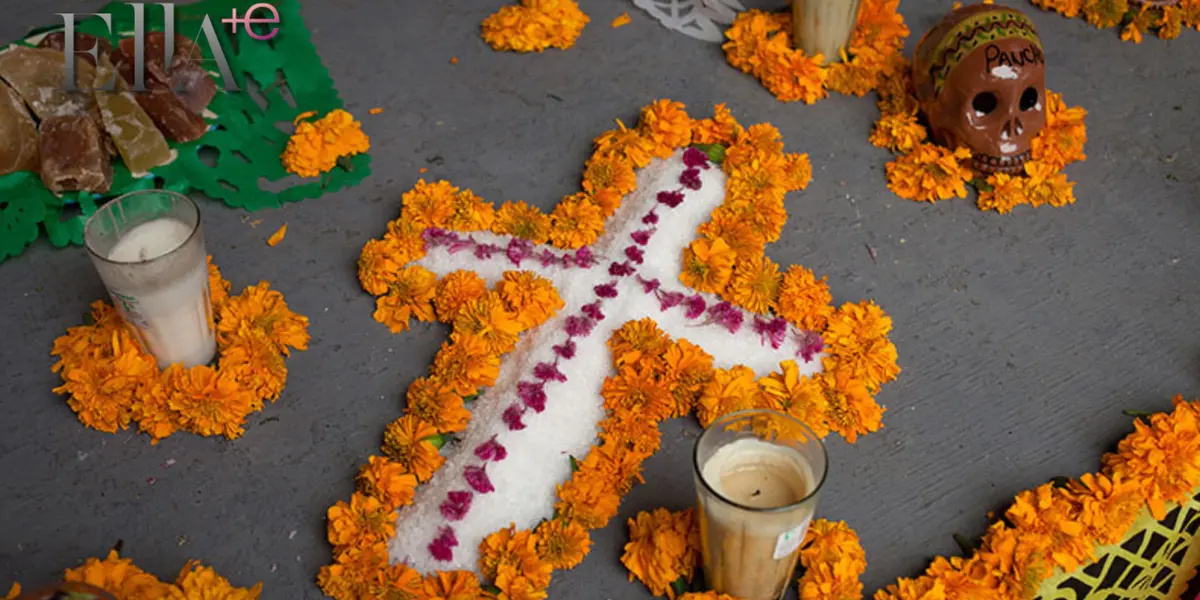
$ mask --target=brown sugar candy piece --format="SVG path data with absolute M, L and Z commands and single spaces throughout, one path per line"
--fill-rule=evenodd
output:
M 101 56 L 109 55 L 112 49 L 111 43 L 107 39 L 99 38 L 83 33 L 74 33 L 74 47 L 77 57 L 95 66 L 96 62 L 88 51 L 99 46 L 97 54 Z M 47 48 L 65 52 L 65 32 L 57 31 L 46 35 L 38 44 L 38 48 Z
M 208 125 L 200 115 L 191 111 L 178 96 L 172 93 L 166 84 L 152 76 L 145 79 L 146 90 L 132 94 L 137 103 L 150 117 L 159 130 L 169 139 L 176 142 L 188 142 L 201 138 L 207 130 Z M 133 59 L 118 48 L 112 56 L 123 81 L 130 86 L 134 84 L 134 68 Z
M 160 31 L 147 32 L 144 40 L 147 87 L 151 78 L 168 85 L 168 89 L 180 97 L 187 108 L 197 114 L 202 114 L 217 93 L 216 84 L 202 66 L 202 55 L 199 47 L 191 40 L 183 36 L 175 35 L 173 53 L 170 63 L 164 65 L 166 46 L 166 34 Z M 136 38 L 128 37 L 119 41 L 119 48 L 125 56 L 131 58 L 135 56 Z
M 4 82 L 0 80 L 0 176 L 20 171 L 37 171 L 39 166 L 38 132 L 37 127 L 24 103 L 16 92 Z
M 157 129 L 153 120 L 141 107 L 123 79 L 116 76 L 115 69 L 107 57 L 102 57 L 96 70 L 95 95 L 105 129 L 114 142 L 125 164 L 132 174 L 146 173 L 155 167 L 165 164 L 171 160 L 172 154 L 162 133 Z M 102 89 L 110 80 L 114 82 L 114 88 L 111 92 Z
M 95 103 L 90 89 L 94 78 L 95 68 L 85 61 L 77 58 L 75 63 L 76 91 L 67 91 L 64 87 L 66 71 L 63 51 L 46 48 L 16 47 L 0 54 L 0 76 L 24 99 L 38 118 L 43 120 L 51 117 L 82 114 L 96 115 Z
M 42 120 L 39 130 L 40 135 L 41 177 L 47 188 L 56 193 L 75 191 L 88 191 L 98 193 L 106 193 L 110 190 L 113 173 L 108 153 L 104 151 L 101 141 L 102 133 L 95 120 L 88 115 L 75 114 L 49 117 Z

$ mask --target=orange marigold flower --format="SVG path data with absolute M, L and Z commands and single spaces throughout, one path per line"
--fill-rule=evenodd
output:
M 415 415 L 406 415 L 389 424 L 384 433 L 384 442 L 381 448 L 383 454 L 409 472 L 415 475 L 420 482 L 427 481 L 438 468 L 444 463 L 444 459 L 430 439 L 437 435 L 437 431 L 430 423 L 423 421 Z
M 364 290 L 376 296 L 386 293 L 391 285 L 395 283 L 399 272 L 411 259 L 403 253 L 399 243 L 392 239 L 385 238 L 380 240 L 370 240 L 365 244 L 357 262 L 359 280 Z M 219 304 L 214 298 L 214 305 Z
M 208 274 L 210 300 L 214 308 L 217 308 L 228 298 L 231 287 L 231 283 L 223 277 L 218 267 L 212 261 L 211 254 L 206 259 Z
M 588 529 L 602 529 L 617 512 L 621 498 L 617 491 L 608 485 L 609 482 L 585 480 L 581 478 L 573 478 L 565 484 L 559 485 L 557 489 L 558 501 L 554 507 L 560 517 L 570 519 L 578 522 Z
M 683 339 L 679 339 L 669 346 L 664 355 L 666 369 L 663 379 L 668 382 L 669 391 L 674 402 L 672 408 L 671 417 L 685 416 L 693 410 L 698 399 L 705 386 L 714 377 L 713 358 L 700 347 Z
M 1144 499 L 1138 483 L 1118 475 L 1109 476 L 1102 474 L 1084 474 L 1077 480 L 1067 481 L 1066 492 L 1073 501 L 1080 505 L 1078 519 L 1088 530 L 1088 536 L 1095 539 L 1100 545 L 1114 544 L 1120 541 L 1132 525 L 1144 503 Z
M 739 259 L 735 265 L 727 296 L 732 303 L 755 313 L 766 314 L 775 308 L 780 291 L 781 280 L 778 265 L 765 256 Z
M 250 588 L 239 588 L 234 586 L 225 578 L 216 573 L 214 569 L 202 565 L 196 561 L 190 561 L 181 569 L 168 600 L 209 600 L 213 599 L 228 600 L 257 600 L 261 596 L 262 588 L 261 582 Z
M 637 130 L 628 130 L 621 120 L 617 120 L 617 129 L 607 131 L 594 139 L 595 150 L 593 158 L 608 158 L 628 161 L 636 168 L 646 167 L 653 159 L 654 143 L 640 134 Z
M 1183 502 L 1200 479 L 1200 435 L 1196 411 L 1178 407 L 1172 414 L 1152 414 L 1148 423 L 1140 419 L 1134 422 L 1135 431 L 1119 441 L 1117 453 L 1106 454 L 1103 459 L 1105 473 L 1138 483 L 1149 509 L 1156 520 L 1162 520 L 1166 514 L 1166 502 Z
M 1184 13 L 1181 11 L 1179 6 L 1174 6 L 1166 5 L 1161 8 L 1161 16 L 1155 25 L 1157 28 L 1157 34 L 1160 39 L 1174 39 L 1180 36 L 1182 30 Z
M 637 367 L 627 365 L 621 368 L 616 375 L 605 379 L 601 392 L 604 399 L 605 410 L 635 418 L 658 422 L 671 415 L 672 403 L 666 383 L 657 379 L 655 369 L 643 366 Z
M 1059 94 L 1046 89 L 1045 102 L 1046 123 L 1031 143 L 1032 158 L 1037 161 L 1042 161 L 1052 166 L 1054 171 L 1060 170 L 1063 166 L 1086 158 L 1083 149 L 1087 139 L 1086 127 L 1084 122 L 1087 111 L 1080 107 L 1067 107 Z
M 824 345 L 829 356 L 825 359 L 827 371 L 833 366 L 852 374 L 855 378 L 862 379 L 870 390 L 878 390 L 882 384 L 894 380 L 900 371 L 897 361 L 897 352 L 895 346 L 887 337 L 892 327 L 892 319 L 876 304 L 870 300 L 857 303 L 845 303 L 831 317 L 823 334 Z
M 793 265 L 788 268 L 782 279 L 777 307 L 778 314 L 785 318 L 798 328 L 813 331 L 823 331 L 834 309 L 831 304 L 832 296 L 825 277 L 817 279 L 811 270 L 799 265 Z
M 264 281 L 245 289 L 241 294 L 231 297 L 221 305 L 217 327 L 218 340 L 223 344 L 231 344 L 239 332 L 241 323 L 246 322 L 265 331 L 279 353 L 289 356 L 291 348 L 305 351 L 310 338 L 307 329 L 309 322 L 308 318 L 291 311 L 280 292 L 271 289 L 268 283 Z
M 678 600 L 739 600 L 731 596 L 711 591 L 706 592 L 692 592 L 681 595 Z
M 536 546 L 539 557 L 544 562 L 559 570 L 571 569 L 580 564 L 588 553 L 591 546 L 590 534 L 587 529 L 577 522 L 560 519 L 545 520 L 535 529 Z
M 433 372 L 452 390 L 461 396 L 466 397 L 474 395 L 478 388 L 493 385 L 499 373 L 500 356 L 489 351 L 485 341 L 475 336 L 455 332 L 451 334 L 450 341 L 443 344 L 434 362 Z
M 741 127 L 728 109 L 725 104 L 721 103 L 714 106 L 714 116 L 710 119 L 694 120 L 692 125 L 693 137 L 693 143 L 700 144 L 716 144 L 729 145 L 741 131 Z
M 301 121 L 299 116 L 295 124 L 295 131 L 289 139 L 281 158 L 286 171 L 304 177 L 315 177 L 333 169 L 340 158 L 352 156 L 366 152 L 370 146 L 369 138 L 362 132 L 361 123 L 357 121 L 346 110 L 336 109 L 315 122 Z
M 873 145 L 896 152 L 907 153 L 912 151 L 916 146 L 927 139 L 927 129 L 919 123 L 915 114 L 910 113 L 883 114 L 875 124 L 869 139 Z
M 448 221 L 446 227 L 456 231 L 486 231 L 490 229 L 495 219 L 495 207 L 469 190 L 462 190 L 454 195 L 452 202 L 454 212 Z
M 789 191 L 798 191 L 807 188 L 812 178 L 812 172 L 811 163 L 807 154 L 799 153 L 789 153 L 784 155 L 785 164 L 783 172 L 785 176 L 784 180 L 784 184 Z
M 901 156 L 895 161 L 887 163 L 886 168 L 889 189 L 901 197 L 912 200 L 928 202 L 934 202 L 956 196 L 960 198 L 966 198 L 965 182 L 971 180 L 973 175 L 969 166 L 964 166 L 964 162 L 971 158 L 970 150 L 963 148 L 951 150 L 927 143 L 922 143 L 917 145 L 911 153 Z
M 368 580 L 369 584 L 364 598 L 389 598 L 412 599 L 423 598 L 424 590 L 424 579 L 420 573 L 404 564 L 389 564 L 384 568 L 379 570 L 373 578 Z
M 982 210 L 994 210 L 1001 214 L 1008 214 L 1017 205 L 1029 203 L 1030 199 L 1026 194 L 1026 177 L 1014 177 L 1004 173 L 996 173 L 987 177 L 986 184 L 989 189 L 985 188 L 980 189 L 977 199 L 977 206 Z
M 824 392 L 819 383 L 810 377 L 801 375 L 797 363 L 792 359 L 780 363 L 781 370 L 759 380 L 762 401 L 765 407 L 791 415 L 805 424 L 820 438 L 828 435 L 828 428 L 825 423 L 825 417 L 829 408 L 826 401 Z
M 635 321 L 630 321 L 624 324 L 611 335 L 607 343 L 613 358 L 614 366 L 619 368 L 626 365 L 645 364 L 651 366 L 659 362 L 670 345 L 670 341 L 653 319 L 648 317 Z M 650 363 L 642 363 L 647 359 Z
M 132 560 L 120 557 L 116 551 L 110 551 L 104 559 L 90 558 L 80 567 L 65 570 L 63 577 L 64 581 L 84 583 L 104 590 L 123 600 L 127 598 L 134 600 L 159 600 L 170 596 L 171 586 L 158 580 L 157 578 L 134 565 Z
M 644 583 L 654 595 L 675 598 L 677 594 L 670 584 L 681 578 L 690 583 L 699 557 L 699 535 L 697 525 L 691 508 L 675 514 L 660 508 L 650 512 L 642 511 L 628 521 L 630 540 L 625 546 L 621 561 L 629 571 L 629 580 L 636 578 Z
M 467 303 L 482 297 L 487 293 L 487 283 L 479 275 L 472 271 L 458 270 L 444 276 L 438 284 L 435 297 L 433 302 L 437 312 L 438 320 L 445 323 L 452 323 L 462 309 Z
M 185 370 L 178 363 L 168 368 L 164 375 L 167 382 L 167 406 L 178 414 L 181 426 L 199 435 L 223 435 L 230 440 L 242 436 L 245 417 L 255 410 L 258 400 L 253 393 L 240 387 L 232 374 L 220 372 L 206 365 L 200 365 Z
M 137 422 L 140 431 L 150 436 L 152 445 L 156 445 L 159 441 L 168 437 L 183 428 L 179 414 L 172 409 L 168 403 L 169 396 L 167 390 L 169 381 L 165 373 L 161 373 L 154 384 L 143 387 L 138 394 L 138 401 L 131 406 L 133 419 Z
M 550 216 L 551 221 L 549 237 L 552 244 L 557 247 L 567 249 L 574 249 L 594 243 L 604 229 L 604 215 L 600 207 L 584 193 L 566 197 L 556 206 Z
M 642 109 L 638 127 L 643 136 L 652 141 L 654 145 L 653 153 L 660 158 L 667 158 L 677 149 L 688 145 L 692 139 L 691 122 L 682 103 L 660 98 Z
M 424 580 L 424 592 L 426 600 L 478 600 L 485 597 L 481 589 L 479 581 L 474 572 L 468 571 L 440 571 L 429 574 Z
M 549 584 L 553 568 L 549 563 L 542 561 L 537 552 L 537 537 L 527 530 L 516 530 L 513 524 L 508 527 L 501 529 L 486 537 L 480 545 L 479 570 L 484 577 L 493 581 L 502 591 L 509 592 L 508 588 L 521 589 L 527 586 L 535 590 L 544 590 Z
M 727 244 L 738 258 L 746 258 L 761 255 L 766 245 L 765 238 L 757 232 L 753 224 L 736 210 L 741 207 L 731 205 L 719 207 L 712 212 L 711 220 L 696 229 L 699 234 L 712 240 L 720 239 Z
M 253 394 L 256 399 L 274 401 L 278 399 L 285 385 L 288 371 L 283 356 L 279 352 L 277 346 L 263 329 L 249 326 L 245 322 L 226 347 L 221 349 L 218 364 L 221 372 L 232 375 L 237 384 Z
M 1074 183 L 1067 180 L 1066 175 L 1053 169 L 1053 166 L 1041 161 L 1028 161 L 1025 165 L 1027 177 L 1025 183 L 1025 191 L 1031 204 L 1038 206 L 1046 204 L 1056 207 L 1061 207 L 1075 202 L 1073 191 Z
M 455 333 L 475 338 L 483 342 L 488 352 L 498 356 L 509 352 L 515 345 L 522 327 L 516 319 L 516 315 L 509 310 L 497 292 L 488 292 L 481 297 L 466 303 L 459 311 L 454 323 Z
M 701 239 L 694 240 L 683 252 L 683 268 L 680 275 L 680 281 L 687 286 L 701 292 L 718 293 L 723 290 L 730 280 L 735 254 L 725 241 L 719 238 L 713 240 Z
M 514 236 L 528 240 L 536 244 L 544 243 L 549 239 L 551 224 L 550 216 L 523 202 L 505 202 L 497 212 L 496 217 L 492 225 L 492 231 L 497 234 Z
M 470 412 L 466 410 L 463 399 L 434 376 L 415 379 L 408 389 L 406 411 L 433 425 L 439 433 L 453 433 L 465 430 L 470 420 Z
M 14 600 L 20 596 L 22 591 L 22 586 L 18 583 L 13 583 L 9 591 L 4 598 L 4 600 Z
M 950 597 L 946 595 L 944 585 L 940 582 L 930 577 L 920 577 L 915 579 L 901 578 L 896 583 L 888 585 L 885 589 L 877 591 L 873 600 L 945 600 Z
M 564 307 L 565 303 L 550 280 L 535 273 L 527 271 L 505 271 L 501 281 L 497 283 L 496 290 L 510 311 L 514 313 L 523 330 L 529 330 L 542 324 Z
M 154 358 L 143 352 L 131 335 L 121 324 L 114 322 L 90 330 L 86 328 L 72 328 L 61 342 L 56 341 L 56 349 L 63 357 L 53 368 L 62 372 L 64 383 L 54 389 L 55 393 L 68 395 L 68 404 L 83 424 L 101 431 L 113 433 L 128 426 L 133 416 L 132 411 L 139 391 L 153 388 L 158 370 Z M 64 347 L 69 341 L 92 345 L 94 356 L 74 355 Z M 94 333 L 99 339 L 90 339 Z
M 459 188 L 444 180 L 431 183 L 427 183 L 424 179 L 420 179 L 413 188 L 402 195 L 402 205 L 401 218 L 420 229 L 431 227 L 445 227 L 455 215 L 455 196 L 460 192 Z
M 358 491 L 365 496 L 377 499 L 385 506 L 392 510 L 405 505 L 411 504 L 418 481 L 414 475 L 406 471 L 403 465 L 378 456 L 369 456 L 369 462 L 361 467 L 356 480 Z
M 587 161 L 583 177 L 582 188 L 592 195 L 604 218 L 611 216 L 620 205 L 622 198 L 636 188 L 636 178 L 633 164 L 622 156 L 610 155 L 606 156 L 598 153 Z
M 373 316 L 379 322 L 387 326 L 394 334 L 408 330 L 410 317 L 423 321 L 433 321 L 435 317 L 433 302 L 436 292 L 437 276 L 422 266 L 412 265 L 402 269 L 397 275 L 395 282 L 391 284 L 388 293 L 376 299 L 376 310 Z
M 484 20 L 481 27 L 483 39 L 496 51 L 539 52 L 551 47 L 565 49 L 572 47 L 585 26 L 590 20 L 574 0 L 523 0 L 519 6 L 504 6 Z
M 1031 490 L 1019 493 L 1005 515 L 1006 519 L 1026 537 L 1036 536 L 1043 541 L 1044 549 L 1042 553 L 1050 560 L 1068 572 L 1093 559 L 1095 539 L 1083 535 L 1084 527 L 1079 520 L 1078 508 L 1054 483 L 1048 483 Z
M 704 388 L 697 405 L 697 416 L 701 424 L 706 428 L 717 418 L 727 413 L 755 407 L 759 390 L 754 371 L 742 365 L 737 365 L 730 369 L 716 369 L 713 378 Z
M 656 422 L 632 418 L 625 415 L 611 415 L 597 423 L 600 431 L 599 438 L 602 443 L 599 448 L 594 448 L 591 452 L 601 451 L 608 454 L 606 448 L 623 449 L 647 457 L 658 451 L 661 446 L 661 432 Z
M 1083 0 L 1033 0 L 1034 4 L 1045 10 L 1050 10 L 1061 14 L 1066 17 L 1073 18 L 1078 15 L 1083 5 Z
M 826 371 L 812 377 L 820 386 L 825 398 L 826 410 L 825 420 L 829 429 L 841 435 L 850 443 L 855 443 L 859 435 L 878 431 L 882 426 L 882 415 L 885 409 L 874 401 L 864 381 L 844 370 Z
M 360 600 L 365 597 L 373 597 L 369 585 L 380 580 L 382 574 L 390 568 L 387 543 L 381 543 L 360 547 L 349 547 L 335 554 L 336 564 L 323 566 L 318 574 L 317 581 L 319 586 L 325 594 L 337 600 Z
M 613 437 L 609 434 L 602 436 L 603 444 L 592 449 L 584 460 L 578 464 L 578 469 L 573 477 L 592 482 L 601 487 L 613 490 L 620 496 L 628 493 L 636 483 L 643 483 L 642 469 L 643 461 L 654 452 L 662 439 L 656 421 L 644 420 L 632 415 L 616 416 L 624 426 L 611 426 L 614 417 L 606 419 L 604 425 L 620 432 L 620 437 Z M 645 435 L 648 439 L 633 439 L 634 435 Z

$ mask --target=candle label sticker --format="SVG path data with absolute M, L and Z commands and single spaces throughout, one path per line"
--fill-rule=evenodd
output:
M 792 554 L 802 543 L 812 518 L 811 513 L 796 527 L 782 533 L 778 536 L 774 552 L 773 559 L 778 560 L 786 557 Z
M 145 328 L 150 325 L 140 312 L 139 302 L 134 297 L 113 291 L 111 294 L 123 317 L 128 321 L 141 328 Z

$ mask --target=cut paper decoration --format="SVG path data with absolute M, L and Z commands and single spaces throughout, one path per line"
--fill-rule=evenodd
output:
M 358 493 L 329 509 L 329 536 L 336 560 L 317 577 L 324 592 L 338 599 L 382 593 L 426 570 L 432 581 L 474 579 L 475 569 L 507 595 L 542 594 L 554 568 L 572 567 L 583 557 L 553 550 L 610 520 L 626 488 L 587 487 L 572 475 L 611 467 L 614 438 L 649 443 L 618 470 L 635 476 L 642 459 L 657 450 L 657 421 L 698 408 L 702 423 L 740 407 L 762 403 L 795 413 L 823 434 L 834 430 L 851 441 L 882 426 L 882 409 L 871 396 L 899 373 L 888 317 L 870 301 L 833 308 L 826 284 L 800 266 L 781 272 L 762 252 L 779 235 L 785 219 L 784 194 L 807 186 L 811 171 L 805 155 L 785 154 L 777 129 L 765 124 L 742 128 L 721 105 L 711 119 L 691 120 L 679 104 L 664 99 L 644 108 L 638 128 L 619 127 L 596 138 L 596 152 L 586 165 L 582 192 L 566 197 L 549 215 L 518 201 L 496 207 L 447 182 L 417 183 L 383 239 L 367 242 L 359 262 L 360 281 L 377 299 L 376 318 L 397 332 L 408 328 L 412 319 L 453 323 L 453 332 L 428 373 L 409 387 L 407 414 L 387 427 L 381 452 L 361 470 Z M 666 397 L 661 382 L 632 366 L 662 350 L 645 346 L 666 333 L 677 338 L 677 367 L 703 376 Z M 590 453 L 597 426 L 614 403 L 644 412 L 645 435 L 617 435 L 610 427 Z M 504 564 L 524 564 L 516 578 Z M 616 374 L 600 365 L 615 363 Z
M 649 13 L 665 27 L 693 38 L 712 43 L 721 43 L 724 39 L 724 29 L 733 22 L 738 13 L 747 10 L 738 0 L 633 0 L 633 4 Z
M 157 186 L 184 193 L 195 189 L 232 207 L 256 210 L 311 198 L 357 184 L 369 174 L 370 156 L 362 153 L 349 160 L 350 169 L 336 169 L 320 180 L 291 180 L 280 158 L 290 135 L 275 124 L 290 121 L 303 111 L 329 112 L 344 105 L 312 44 L 297 0 L 283 0 L 273 3 L 280 15 L 277 34 L 269 40 L 254 41 L 240 33 L 234 36 L 218 26 L 217 34 L 240 92 L 217 91 L 206 113 L 208 133 L 190 142 L 168 142 L 177 155 L 171 163 L 152 169 L 148 176 L 135 176 L 119 161 L 113 161 L 111 179 L 105 197 Z M 101 196 L 85 192 L 56 195 L 48 190 L 36 173 L 25 171 L 0 176 L 0 254 L 0 261 L 20 254 L 43 234 L 57 247 L 82 244 L 83 225 L 101 201 Z M 177 24 L 197 23 L 204 15 L 227 15 L 246 6 L 239 0 L 204 0 L 175 6 Z M 116 1 L 95 10 L 112 16 L 112 32 L 134 31 L 134 10 L 130 3 Z M 116 39 L 107 25 L 95 17 L 79 22 L 79 32 Z M 145 11 L 147 30 L 161 30 L 164 10 L 148 4 Z M 35 30 L 15 45 L 31 46 L 61 25 Z M 193 124 L 171 121 L 180 128 L 170 130 L 190 140 Z M 207 41 L 199 44 L 204 59 L 215 65 Z M 219 73 L 211 73 L 221 91 L 226 87 Z M 193 37 L 196 32 L 182 28 L 179 34 Z

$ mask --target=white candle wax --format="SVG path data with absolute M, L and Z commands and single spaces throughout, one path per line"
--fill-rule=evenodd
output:
M 206 263 L 198 262 L 168 273 L 140 289 L 113 291 L 125 318 L 135 326 L 146 349 L 154 355 L 161 368 L 180 361 L 187 366 L 209 363 L 215 353 L 216 343 L 212 324 Z M 162 218 L 138 225 L 123 235 L 106 256 L 111 261 L 125 263 L 155 259 L 181 246 L 192 233 L 193 228 L 176 219 Z

